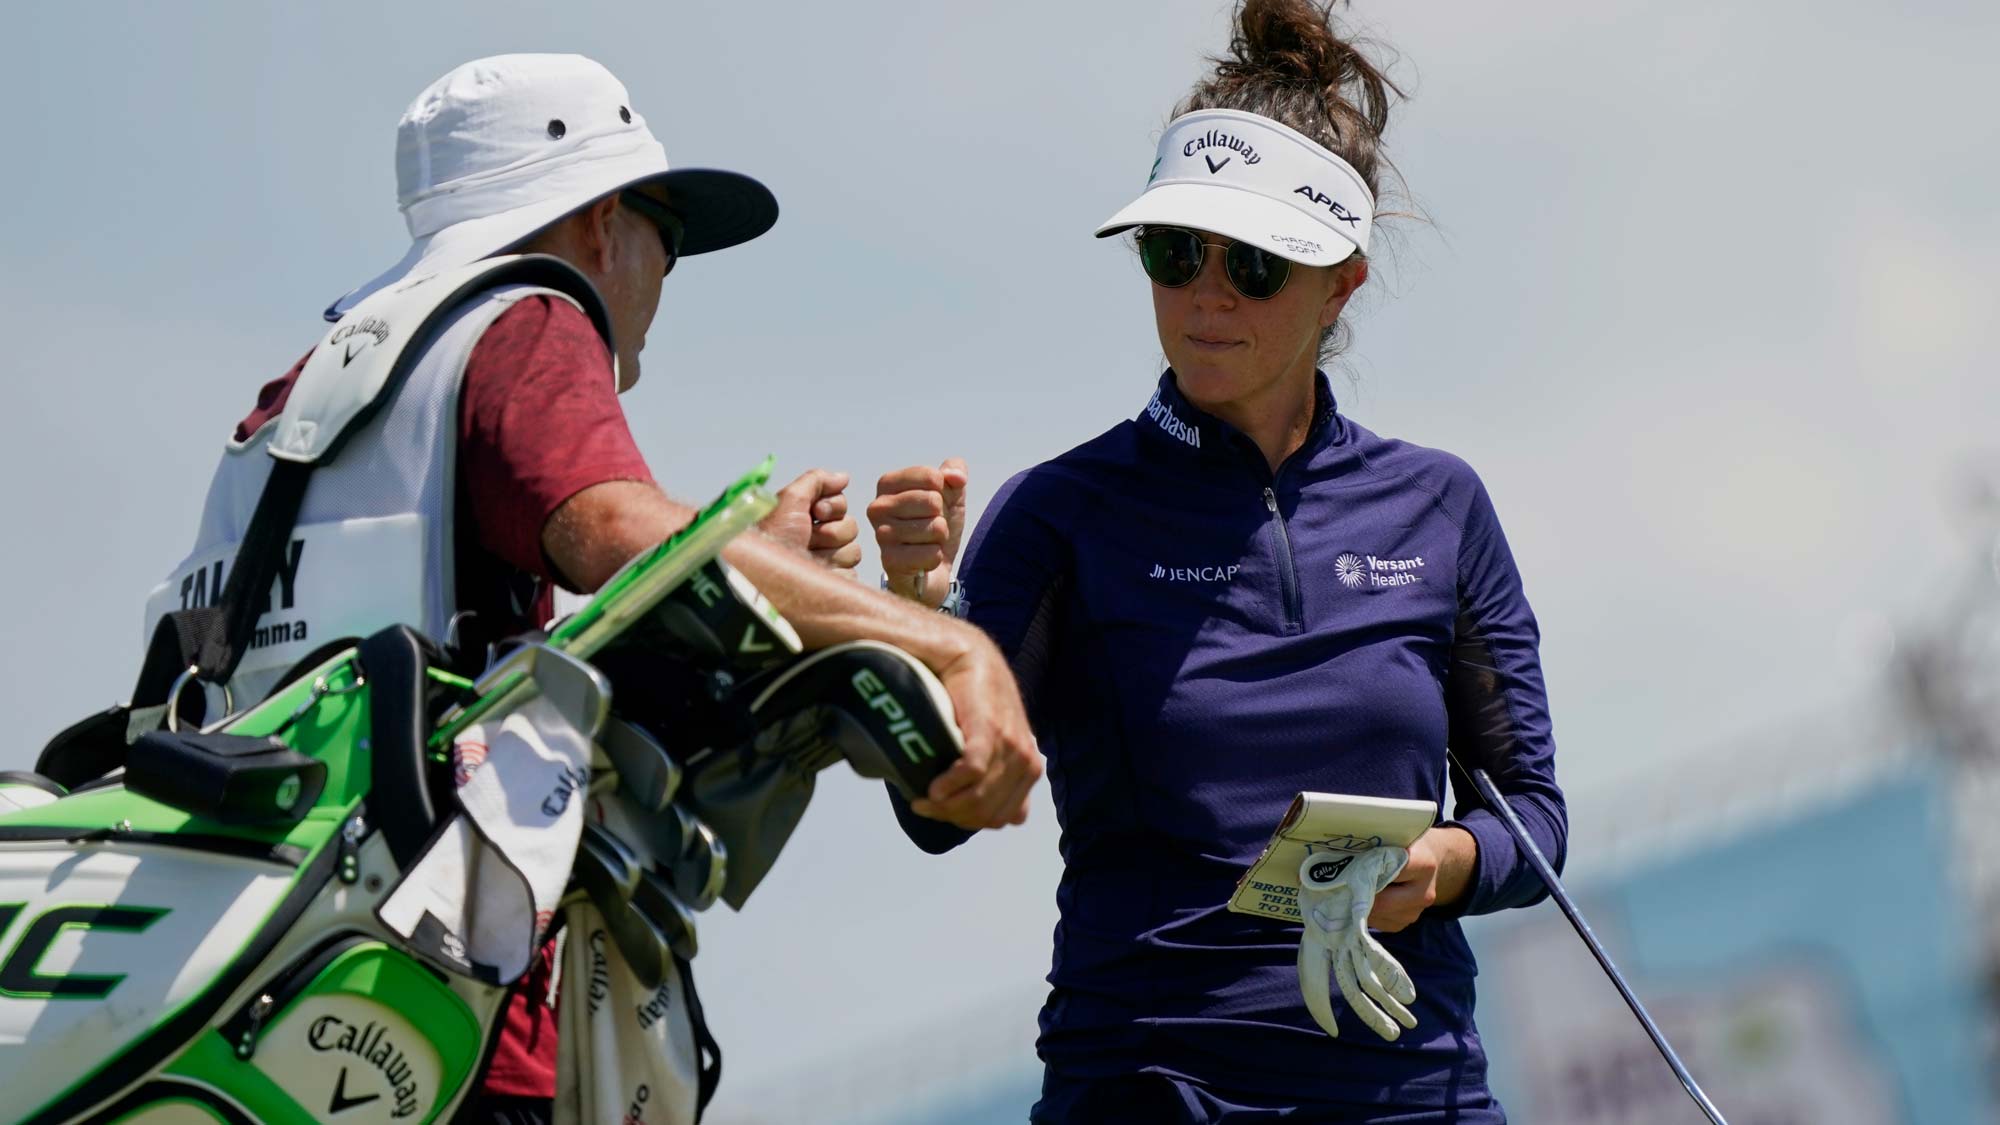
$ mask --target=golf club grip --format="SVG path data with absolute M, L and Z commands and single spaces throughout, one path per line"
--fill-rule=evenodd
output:
M 1567 892 L 1553 868 L 1518 818 L 1503 794 L 1484 769 L 1466 770 L 1487 804 L 1502 820 L 1529 859 L 1549 892 L 1644 1028 L 1685 1089 L 1714 1125 L 1728 1125 L 1721 1113 L 1707 1097 L 1611 960 Z

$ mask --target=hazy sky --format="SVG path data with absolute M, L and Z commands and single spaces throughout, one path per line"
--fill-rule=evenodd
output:
M 1008 5 L 810 4 L 39 5 L 14 14 L 0 77 L 12 138 L 0 218 L 0 359 L 15 405 L 0 414 L 0 466 L 13 548 L 0 557 L 18 643 L 0 653 L 0 698 L 21 734 L 0 767 L 26 767 L 48 733 L 125 693 L 137 668 L 144 594 L 187 549 L 219 443 L 255 393 L 314 342 L 320 307 L 398 257 L 407 239 L 394 205 L 393 126 L 411 96 L 457 62 L 499 51 L 579 50 L 617 72 L 678 165 L 735 167 L 765 178 L 784 208 L 775 231 L 747 247 L 686 262 L 671 277 L 628 414 L 660 481 L 700 499 L 773 450 L 785 476 L 815 464 L 850 470 L 866 490 L 884 469 L 958 453 L 972 462 L 976 508 L 1004 476 L 1090 437 L 1142 407 L 1159 362 L 1144 280 L 1127 251 L 1088 232 L 1143 185 L 1159 127 L 1225 29 L 1215 0 L 1019 0 Z M 1486 478 L 1540 616 L 1564 781 L 1592 795 L 1685 752 L 1837 704 L 1869 683 L 1880 625 L 1923 605 L 1965 554 L 1958 484 L 1995 453 L 1996 123 L 2000 18 L 1989 5 L 1770 2 L 1711 7 L 1605 0 L 1596 3 L 1372 5 L 1357 14 L 1400 51 L 1413 98 L 1391 127 L 1390 146 L 1430 223 L 1401 226 L 1355 315 L 1357 346 L 1335 381 L 1342 408 L 1374 430 L 1460 453 Z M 1026 1050 L 1053 918 L 1055 824 L 1044 795 L 1032 824 L 932 860 L 901 843 L 879 790 L 831 773 L 792 848 L 741 917 L 705 916 L 697 973 L 730 1065 L 718 1111 L 744 1119 L 805 1097 L 812 1062 L 873 1041 L 906 1046 L 979 1022 L 996 1053 Z M 1610 799 L 1572 809 L 1580 840 L 1618 814 Z

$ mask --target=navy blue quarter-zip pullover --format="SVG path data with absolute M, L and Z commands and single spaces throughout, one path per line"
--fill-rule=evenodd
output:
M 1248 438 L 1183 399 L 1169 370 L 1140 416 L 1006 482 L 986 511 L 961 565 L 965 612 L 1014 662 L 1047 762 L 1066 864 L 1039 1051 L 1054 1074 L 1083 1079 L 1150 1072 L 1301 1109 L 1366 1106 L 1413 1108 L 1487 1105 L 1484 1056 L 1473 1020 L 1475 965 L 1456 916 L 1531 904 L 1545 892 L 1496 815 L 1463 792 L 1452 816 L 1477 839 L 1479 861 L 1466 899 L 1381 939 L 1416 982 L 1418 1027 L 1384 1043 L 1346 1014 L 1339 1039 L 1320 1031 L 1302 1003 L 1295 970 L 1299 928 L 1226 911 L 1226 902 L 1295 794 L 1304 789 L 1443 801 L 1447 749 L 1491 773 L 1545 853 L 1560 865 L 1567 833 L 1532 613 L 1489 498 L 1470 466 L 1448 454 L 1375 435 L 1338 414 L 1324 374 L 1308 439 L 1274 474 Z M 897 809 L 919 845 L 941 852 L 967 836 Z

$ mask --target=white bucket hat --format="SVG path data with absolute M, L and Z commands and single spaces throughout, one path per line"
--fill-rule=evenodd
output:
M 457 67 L 430 85 L 409 106 L 398 125 L 396 160 L 398 200 L 413 241 L 401 261 L 328 307 L 327 319 L 336 319 L 364 297 L 402 279 L 465 265 L 504 250 L 581 207 L 618 190 L 642 183 L 661 184 L 684 227 L 682 256 L 722 249 L 757 237 L 776 223 L 778 204 L 762 183 L 738 173 L 705 169 L 670 170 L 663 148 L 631 105 L 626 88 L 601 64 L 579 55 L 517 54 L 478 59 Z
M 1367 249 L 1375 199 L 1360 174 L 1342 158 L 1299 132 L 1263 116 L 1235 110 L 1213 109 L 1186 114 L 1170 122 L 1161 139 L 1148 186 L 1138 198 L 1102 224 L 1095 233 L 1101 238 L 1143 225 L 1168 225 L 1204 230 L 1253 245 L 1303 265 L 1329 266 Z

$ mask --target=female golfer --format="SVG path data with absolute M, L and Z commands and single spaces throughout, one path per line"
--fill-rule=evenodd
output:
M 1536 902 L 1543 889 L 1501 822 L 1460 787 L 1454 814 L 1408 848 L 1366 857 L 1370 876 L 1309 902 L 1306 928 L 1226 910 L 1235 885 L 1300 790 L 1443 801 L 1449 747 L 1468 767 L 1488 769 L 1546 853 L 1560 863 L 1566 832 L 1533 618 L 1493 507 L 1476 473 L 1453 455 L 1376 435 L 1340 413 L 1321 365 L 1344 346 L 1343 306 L 1370 275 L 1366 250 L 1386 162 L 1379 151 L 1394 85 L 1308 0 L 1246 0 L 1228 52 L 1183 102 L 1162 136 L 1147 190 L 1096 233 L 1134 232 L 1168 366 L 1135 418 L 1006 482 L 971 539 L 959 586 L 951 580 L 966 481 L 963 462 L 888 473 L 870 510 L 891 588 L 938 606 L 949 599 L 1011 656 L 1047 758 L 1066 860 L 1039 1052 L 1047 1067 L 1035 1122 L 1500 1122 L 1473 1018 L 1475 966 L 1458 918 Z M 904 827 L 928 851 L 955 847 L 965 832 L 907 815 Z

